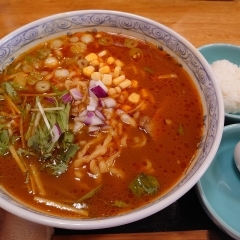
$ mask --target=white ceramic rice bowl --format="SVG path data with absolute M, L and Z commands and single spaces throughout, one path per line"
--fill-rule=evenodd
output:
M 179 63 L 183 65 L 192 78 L 201 96 L 204 108 L 204 118 L 205 132 L 204 137 L 199 149 L 197 158 L 194 165 L 191 169 L 179 183 L 165 195 L 154 202 L 130 213 L 108 218 L 83 220 L 79 219 L 70 219 L 52 216 L 39 212 L 21 204 L 0 191 L 0 207 L 11 213 L 27 220 L 41 224 L 60 228 L 73 229 L 96 229 L 107 228 L 121 225 L 136 221 L 151 215 L 163 209 L 171 204 L 178 199 L 194 186 L 204 173 L 212 161 L 217 151 L 221 139 L 224 122 L 224 112 L 222 96 L 220 89 L 209 65 L 196 48 L 181 36 L 172 30 L 161 24 L 145 18 L 127 13 L 102 10 L 87 10 L 62 13 L 44 18 L 24 26 L 11 33 L 0 40 L 0 72 L 21 53 L 33 46 L 48 39 L 71 32 L 82 31 L 106 31 L 134 36 L 145 40 L 162 47 L 165 51 L 170 53 Z

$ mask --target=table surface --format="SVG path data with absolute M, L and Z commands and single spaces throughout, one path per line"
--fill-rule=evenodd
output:
M 195 47 L 199 47 L 203 45 L 220 42 L 225 43 L 240 45 L 240 0 L 223 0 L 219 1 L 204 0 L 200 1 L 196 0 L 103 0 L 93 0 L 89 1 L 79 0 L 42 0 L 38 1 L 30 0 L 0 0 L 0 39 L 12 31 L 28 23 L 50 15 L 69 11 L 89 9 L 101 9 L 123 11 L 143 16 L 161 23 L 174 30 L 190 41 Z M 222 239 L 231 239 L 221 232 L 205 213 L 202 208 L 196 195 L 195 188 L 193 188 L 181 198 L 165 209 L 143 220 L 123 226 L 108 229 L 91 231 L 75 231 L 60 229 L 55 229 L 55 235 L 64 235 L 112 233 L 161 232 L 209 229 L 216 231 L 221 235 Z

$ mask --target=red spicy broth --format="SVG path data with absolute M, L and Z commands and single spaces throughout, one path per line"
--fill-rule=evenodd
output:
M 53 215 L 75 218 L 95 218 L 112 216 L 131 211 L 151 202 L 171 189 L 184 174 L 193 160 L 203 133 L 203 110 L 199 94 L 191 79 L 183 68 L 166 52 L 146 42 L 120 35 L 101 32 L 93 33 L 78 33 L 60 37 L 41 44 L 20 56 L 0 74 L 1 91 L 0 111 L 0 159 L 1 163 L 0 178 L 1 186 L 18 200 L 40 211 Z

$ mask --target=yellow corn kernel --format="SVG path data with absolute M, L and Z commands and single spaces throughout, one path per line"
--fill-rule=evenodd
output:
M 91 75 L 91 79 L 94 80 L 101 80 L 102 78 L 102 74 L 98 72 L 93 72 Z
M 140 90 L 140 94 L 143 99 L 145 99 L 149 97 L 148 91 L 144 88 L 143 88 Z
M 128 98 L 128 100 L 130 103 L 137 104 L 138 104 L 140 100 L 140 95 L 136 93 L 133 92 L 133 94 L 132 92 Z
M 83 74 L 86 76 L 90 77 L 91 75 L 95 70 L 94 66 L 88 66 L 84 68 L 83 69 Z
M 98 59 L 92 61 L 89 63 L 93 66 L 98 66 L 100 63 Z
M 107 65 L 105 63 L 100 61 L 99 68 L 101 68 Z
M 95 53 L 91 53 L 85 56 L 85 60 L 88 60 L 86 61 L 91 62 L 98 59 L 98 57 Z
M 112 57 L 108 57 L 107 59 L 107 63 L 110 65 L 114 63 L 115 59 Z
M 106 86 L 111 86 L 112 84 L 112 75 L 108 74 L 103 74 L 102 81 Z
M 122 75 L 118 77 L 113 79 L 113 83 L 116 87 L 117 86 L 126 79 L 125 75 Z
M 113 78 L 116 78 L 120 76 L 121 71 L 121 67 L 120 66 L 116 66 L 113 73 Z
M 117 93 L 121 93 L 122 90 L 121 89 L 118 85 L 117 87 L 115 87 Z
M 126 79 L 118 85 L 121 89 L 123 89 L 127 88 L 131 86 L 131 81 L 128 79 Z
M 132 85 L 130 85 L 134 88 L 137 88 L 138 86 L 138 81 L 136 80 L 132 80 Z
M 114 88 L 109 88 L 108 90 L 108 94 L 109 96 L 113 96 L 117 94 L 117 90 Z
M 120 66 L 120 67 L 124 66 L 124 63 L 118 59 L 116 61 L 115 59 L 115 64 L 116 66 Z
M 105 74 L 110 73 L 110 68 L 107 64 L 106 66 L 100 67 L 99 70 L 100 73 Z

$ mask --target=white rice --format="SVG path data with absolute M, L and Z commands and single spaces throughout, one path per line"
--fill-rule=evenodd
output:
M 222 91 L 224 103 L 225 111 L 227 113 L 240 113 L 240 67 L 237 65 L 232 63 L 227 60 L 219 60 L 212 63 L 211 66 L 220 85 L 220 87 Z

